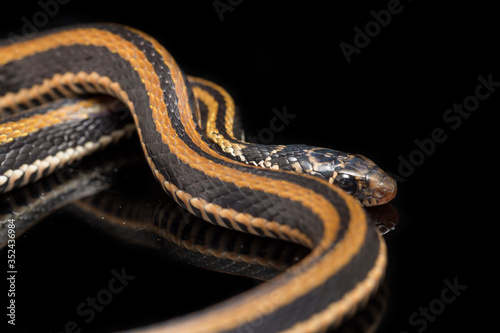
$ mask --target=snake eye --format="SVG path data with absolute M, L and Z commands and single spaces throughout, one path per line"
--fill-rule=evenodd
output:
M 354 194 L 357 190 L 358 188 L 358 184 L 357 180 L 353 177 L 349 175 L 345 174 L 340 174 L 340 175 L 336 177 L 334 184 L 335 184 L 339 187 L 345 191 L 350 194 Z

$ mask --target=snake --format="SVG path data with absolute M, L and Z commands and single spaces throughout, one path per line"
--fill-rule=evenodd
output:
M 154 38 L 136 29 L 118 24 L 102 23 L 59 28 L 38 34 L 36 38 L 16 42 L 0 41 L 0 191 L 6 192 L 34 181 L 126 135 L 127 129 L 110 130 L 95 123 L 105 108 L 114 102 L 94 96 L 107 95 L 122 103 L 129 110 L 148 165 L 162 189 L 182 207 L 207 222 L 238 231 L 290 241 L 309 248 L 311 252 L 299 262 L 271 280 L 236 297 L 199 311 L 139 329 L 143 332 L 317 332 L 336 327 L 355 312 L 377 289 L 385 273 L 387 262 L 387 250 L 383 239 L 369 223 L 364 207 L 389 202 L 396 194 L 396 182 L 372 161 L 360 155 L 343 153 L 329 149 L 299 145 L 280 146 L 251 144 L 237 138 L 235 103 L 224 89 L 212 82 L 186 75 L 165 48 Z M 84 125 L 68 131 L 68 124 L 76 120 L 83 121 Z M 108 134 L 96 141 L 92 131 L 103 131 Z M 90 96 L 91 100 L 64 100 L 76 96 Z
M 303 258 L 308 253 L 307 249 L 289 242 L 255 236 L 212 225 L 190 214 L 179 206 L 157 186 L 152 175 L 148 175 L 148 167 L 141 158 L 139 142 L 135 139 L 118 142 L 113 148 L 100 151 L 81 161 L 77 168 L 69 166 L 36 182 L 9 192 L 3 195 L 6 205 L 0 206 L 0 212 L 7 213 L 0 220 L 15 219 L 16 239 L 40 222 L 46 222 L 46 215 L 55 213 L 69 214 L 77 225 L 88 224 L 98 228 L 99 232 L 110 236 L 112 242 L 118 242 L 127 247 L 132 246 L 135 251 L 138 247 L 147 248 L 165 259 L 167 265 L 185 264 L 220 273 L 246 277 L 251 279 L 253 284 L 269 280 Z M 374 332 L 384 315 L 386 300 L 384 282 L 366 306 L 334 332 Z M 398 217 L 392 204 L 367 208 L 369 216 L 382 235 L 397 223 Z M 7 246 L 8 229 L 0 224 L 0 251 Z M 38 324 L 24 322 L 20 325 L 26 331 L 40 330 Z M 153 322 L 170 317 L 167 311 L 157 314 L 157 318 L 148 320 Z M 135 172 L 146 175 L 136 179 L 128 177 Z M 241 288 L 241 282 L 234 284 Z M 45 330 L 50 329 L 46 322 Z M 122 322 L 121 327 L 128 326 Z M 168 295 L 168 290 L 162 293 Z M 207 298 L 204 294 L 199 297 Z

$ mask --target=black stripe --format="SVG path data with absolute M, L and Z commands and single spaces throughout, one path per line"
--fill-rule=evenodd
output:
M 204 131 L 206 130 L 206 126 L 208 118 L 208 110 L 209 112 L 207 105 L 201 101 L 197 101 L 199 106 L 201 119 L 202 129 Z

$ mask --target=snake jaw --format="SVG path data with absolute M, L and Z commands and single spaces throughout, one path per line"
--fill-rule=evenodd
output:
M 361 201 L 365 207 L 374 206 L 386 204 L 394 198 L 397 192 L 397 185 L 395 180 L 379 168 L 375 167 L 372 171 L 366 174 L 366 181 L 367 187 L 363 191 L 363 196 Z

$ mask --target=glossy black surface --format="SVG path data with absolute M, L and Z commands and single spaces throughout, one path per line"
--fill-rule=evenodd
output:
M 500 74 L 498 39 L 499 25 L 495 9 L 468 4 L 437 5 L 433 2 L 413 1 L 379 1 L 366 4 L 337 4 L 233 1 L 221 20 L 214 6 L 231 1 L 208 1 L 201 6 L 190 1 L 166 2 L 161 8 L 148 1 L 104 7 L 102 2 L 73 0 L 45 15 L 45 27 L 93 21 L 113 21 L 137 27 L 159 39 L 173 55 L 186 73 L 213 80 L 228 89 L 241 109 L 247 137 L 263 143 L 304 143 L 364 154 L 397 177 L 399 188 L 395 203 L 401 217 L 395 230 L 386 235 L 389 257 L 386 312 L 377 332 L 452 332 L 472 327 L 479 332 L 494 325 L 493 310 L 498 294 L 495 282 L 490 280 L 496 265 L 498 208 L 498 136 L 496 116 L 499 108 Z M 16 332 L 26 332 L 21 323 L 40 323 L 40 332 L 61 332 L 68 321 L 77 321 L 83 331 L 103 331 L 122 328 L 132 321 L 143 323 L 164 314 L 194 310 L 214 300 L 253 286 L 253 281 L 172 264 L 152 251 L 120 243 L 102 232 L 99 226 L 80 222 L 67 210 L 51 216 L 20 239 L 16 246 L 18 267 Z M 112 270 L 122 270 L 136 277 L 88 326 L 75 311 L 78 305 L 104 288 L 113 275 Z M 2 38 L 11 33 L 35 36 L 40 28 L 24 28 L 26 23 L 43 19 L 44 6 L 6 3 L 0 13 Z M 342 42 L 353 45 L 357 27 L 363 29 L 376 18 L 385 22 L 379 32 L 372 23 L 370 41 L 358 39 L 359 52 L 351 54 L 351 63 L 347 62 L 340 46 Z M 280 131 L 270 131 L 273 118 L 285 110 L 296 118 L 288 118 Z M 380 11 L 389 7 L 393 12 L 390 22 Z M 472 111 L 457 106 L 466 103 Z M 5 264 L 0 264 L 2 274 L 6 271 Z M 3 251 L 0 260 L 7 262 Z

